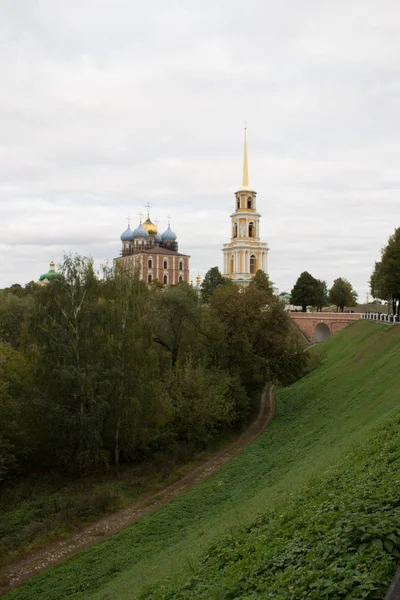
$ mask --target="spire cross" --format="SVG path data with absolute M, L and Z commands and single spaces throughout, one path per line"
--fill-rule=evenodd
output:
M 147 209 L 148 218 L 150 218 L 150 210 L 151 206 L 149 202 L 145 205 Z
M 126 218 L 128 222 L 128 227 L 130 227 L 131 219 L 131 217 L 129 216 L 127 217 Z
M 144 213 L 140 212 L 139 211 L 140 223 L 142 223 L 143 214 Z
M 168 227 L 170 227 L 171 217 L 170 215 L 167 215 L 168 223 Z

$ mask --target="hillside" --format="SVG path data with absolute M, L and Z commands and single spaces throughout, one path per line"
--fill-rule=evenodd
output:
M 65 564 L 33 579 L 30 584 L 9 594 L 10 598 L 48 599 L 75 598 L 108 599 L 136 598 L 143 586 L 177 574 L 178 579 L 148 592 L 148 598 L 301 598 L 308 587 L 315 591 L 309 597 L 380 598 L 396 567 L 399 541 L 395 533 L 400 529 L 398 472 L 400 464 L 400 444 L 398 437 L 400 374 L 399 340 L 400 328 L 361 321 L 350 326 L 313 351 L 325 354 L 318 367 L 295 385 L 277 392 L 277 416 L 262 437 L 212 478 L 154 514 Z M 341 590 L 330 587 L 335 578 L 341 582 Z M 323 571 L 325 563 L 335 569 L 335 573 Z M 354 586 L 360 589 L 363 595 L 355 595 Z

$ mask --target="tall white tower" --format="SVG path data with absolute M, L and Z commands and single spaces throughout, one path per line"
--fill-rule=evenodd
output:
M 268 244 L 260 241 L 259 221 L 261 216 L 256 209 L 256 191 L 249 187 L 248 178 L 247 141 L 245 127 L 244 139 L 243 183 L 241 187 L 235 194 L 235 211 L 230 215 L 232 223 L 232 234 L 231 241 L 223 245 L 224 266 L 223 275 L 238 282 L 248 283 L 259 269 L 267 273 L 267 260 Z

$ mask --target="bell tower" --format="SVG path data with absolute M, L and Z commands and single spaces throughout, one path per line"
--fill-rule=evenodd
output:
M 244 134 L 244 149 L 242 185 L 235 194 L 235 211 L 230 215 L 232 226 L 231 241 L 223 246 L 224 264 L 223 275 L 239 282 L 248 283 L 259 269 L 267 273 L 267 259 L 268 247 L 266 243 L 260 241 L 260 215 L 257 211 L 256 204 L 256 191 L 249 186 L 247 147 L 247 133 L 245 127 Z

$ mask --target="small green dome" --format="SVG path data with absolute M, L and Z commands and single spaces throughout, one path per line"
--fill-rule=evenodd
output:
M 48 272 L 40 276 L 39 281 L 43 281 L 46 280 L 50 281 L 59 277 L 59 275 L 55 270 L 55 264 L 52 260 L 50 263 L 50 268 Z

